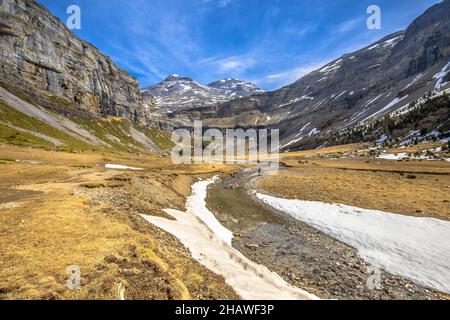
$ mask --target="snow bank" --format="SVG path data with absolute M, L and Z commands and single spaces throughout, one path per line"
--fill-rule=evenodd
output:
M 282 199 L 257 193 L 258 198 L 276 209 L 310 225 L 327 234 L 357 249 L 362 258 L 369 263 L 380 267 L 393 274 L 407 278 L 419 285 L 450 293 L 450 222 L 429 218 L 422 218 L 412 217 L 342 205 L 317 202 Z
M 126 170 L 130 170 L 139 171 L 143 170 L 142 168 L 138 168 L 121 165 L 113 164 L 107 164 L 106 163 L 105 168 L 109 169 Z
M 399 161 L 409 157 L 407 153 L 399 153 L 397 154 L 383 154 L 377 157 L 377 158 L 387 160 L 392 160 Z
M 194 259 L 210 270 L 224 277 L 226 281 L 244 300 L 309 300 L 318 298 L 307 292 L 289 285 L 280 277 L 262 265 L 255 264 L 230 245 L 232 233 L 223 227 L 206 207 L 205 202 L 207 186 L 215 181 L 213 180 L 199 182 L 193 185 L 193 193 L 187 200 L 187 212 L 168 209 L 164 211 L 177 220 L 175 222 L 164 218 L 151 216 L 142 216 L 150 223 L 170 233 L 179 239 L 190 251 Z
M 446 76 L 450 71 L 450 62 L 448 62 L 439 73 L 438 73 L 432 78 L 437 80 L 435 84 L 435 89 L 438 90 L 439 90 L 447 85 L 447 82 L 444 82 L 444 79 Z
M 379 159 L 389 160 L 400 161 L 406 159 L 416 160 L 435 161 L 447 161 L 448 163 L 449 159 L 447 158 L 435 158 L 430 156 L 422 155 L 417 156 L 415 155 L 409 155 L 406 153 L 390 154 L 386 153 L 376 157 Z

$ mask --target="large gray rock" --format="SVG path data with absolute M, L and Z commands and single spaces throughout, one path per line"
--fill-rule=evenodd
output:
M 74 35 L 62 22 L 42 6 L 34 1 L 26 0 L 0 0 L 0 75 L 4 86 L 9 87 L 16 86 L 27 92 L 32 92 L 37 97 L 37 101 L 44 106 L 65 113 L 81 116 L 118 116 L 125 117 L 135 122 L 146 123 L 149 116 L 143 103 L 137 80 L 114 64 L 109 57 L 101 53 L 98 49 Z

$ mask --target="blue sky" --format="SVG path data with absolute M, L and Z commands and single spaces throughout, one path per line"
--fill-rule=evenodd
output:
M 120 66 L 138 78 L 142 86 L 153 85 L 173 73 L 191 77 L 200 82 L 206 83 L 227 77 L 234 77 L 254 82 L 264 89 L 270 90 L 292 83 L 306 73 L 313 70 L 345 53 L 358 49 L 388 34 L 406 28 L 409 22 L 439 0 L 226 0 L 37 0 L 63 21 L 67 19 L 66 9 L 71 3 L 81 7 L 81 29 L 74 32 L 83 39 L 93 44 L 109 56 Z M 366 28 L 367 7 L 372 4 L 378 4 L 382 11 L 382 30 L 370 30 Z

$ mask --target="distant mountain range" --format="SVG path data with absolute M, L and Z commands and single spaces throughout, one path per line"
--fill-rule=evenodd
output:
M 260 93 L 265 92 L 252 83 L 232 78 L 225 79 L 213 82 L 207 85 L 201 84 L 188 77 L 182 77 L 175 74 L 168 77 L 163 81 L 153 86 L 142 89 L 142 92 L 145 98 L 151 101 L 154 105 L 152 117 L 158 119 L 160 123 L 165 122 L 168 127 L 185 124 L 188 125 L 190 120 L 200 117 L 199 113 L 206 112 L 211 112 L 216 109 L 220 104 L 237 98 L 243 98 L 256 93 Z M 174 116 L 180 116 L 178 121 L 172 117 Z M 166 119 L 172 116 L 171 121 Z
M 157 107 L 162 108 L 170 112 L 174 112 L 182 110 L 212 106 L 221 103 L 237 98 L 242 98 L 257 93 L 264 92 L 252 83 L 230 78 L 213 82 L 207 85 L 203 85 L 188 77 L 182 77 L 175 74 L 168 77 L 163 81 L 153 86 L 142 89 L 143 96 L 151 96 L 155 99 Z

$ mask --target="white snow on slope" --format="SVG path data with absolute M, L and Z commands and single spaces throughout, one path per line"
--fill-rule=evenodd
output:
M 376 158 L 387 160 L 391 160 L 398 161 L 402 160 L 406 158 L 408 158 L 408 154 L 406 153 L 390 154 L 386 153 L 379 156 Z
M 222 227 L 205 205 L 205 198 L 208 185 L 215 181 L 211 180 L 199 182 L 193 185 L 193 194 L 189 197 L 186 205 L 187 211 L 183 212 L 175 210 L 165 210 L 169 215 L 176 219 L 175 221 L 153 216 L 143 216 L 148 222 L 170 233 L 180 240 L 190 251 L 194 259 L 210 270 L 224 277 L 226 282 L 245 300 L 317 300 L 317 297 L 301 289 L 289 285 L 280 277 L 264 266 L 255 264 L 227 243 L 231 238 L 231 232 Z M 212 229 L 208 228 L 207 224 L 211 225 Z
M 143 170 L 142 168 L 138 168 L 121 165 L 113 164 L 107 164 L 106 163 L 105 168 L 109 169 L 124 170 L 128 170 L 139 171 Z
M 316 135 L 320 133 L 320 130 L 316 129 L 318 128 L 313 128 L 308 135 L 310 137 Z
M 318 202 L 282 199 L 257 193 L 258 198 L 276 209 L 310 225 L 327 234 L 357 249 L 362 258 L 373 265 L 378 266 L 393 274 L 407 278 L 419 285 L 450 293 L 450 222 L 429 218 L 419 218 L 336 204 L 327 204 Z
M 327 74 L 333 71 L 339 70 L 338 69 L 342 66 L 339 64 L 343 61 L 342 59 L 338 59 L 333 63 L 326 66 L 320 70 L 319 71 L 320 73 L 324 73 Z
M 378 116 L 382 115 L 390 109 L 408 97 L 408 95 L 405 96 L 401 98 L 396 98 L 383 108 L 377 112 L 376 112 L 365 119 L 362 122 L 372 119 Z
M 344 91 L 335 97 L 334 100 L 336 100 L 346 93 L 348 90 L 346 90 Z
M 415 77 L 403 90 L 405 90 L 412 86 L 413 85 L 419 80 L 423 77 L 423 75 L 425 74 L 421 73 Z
M 186 203 L 187 213 L 198 217 L 209 229 L 213 231 L 217 238 L 221 240 L 226 244 L 231 246 L 233 237 L 233 233 L 221 225 L 219 221 L 215 218 L 214 214 L 209 211 L 206 206 L 207 187 L 219 179 L 215 177 L 212 179 L 198 182 L 192 186 L 192 196 L 188 198 Z
M 309 122 L 309 123 L 302 127 L 299 132 L 295 137 L 297 137 L 301 135 L 305 129 L 311 125 L 311 122 Z
M 388 40 L 384 42 L 384 45 L 387 46 L 395 45 L 399 42 L 404 39 L 404 35 L 399 35 L 401 36 L 398 36 L 394 38 Z
M 403 153 L 393 154 L 386 153 L 377 157 L 377 158 L 387 160 L 400 161 L 405 159 L 420 160 L 433 161 L 437 161 L 441 160 L 430 156 L 422 155 L 417 156 L 413 155 L 408 155 L 407 153 Z M 443 161 L 447 161 L 449 162 L 450 160 L 446 158 L 442 158 Z
M 299 137 L 301 138 L 295 139 L 282 146 L 281 148 L 284 148 L 294 144 L 295 143 L 296 143 L 304 139 L 304 137 Z

